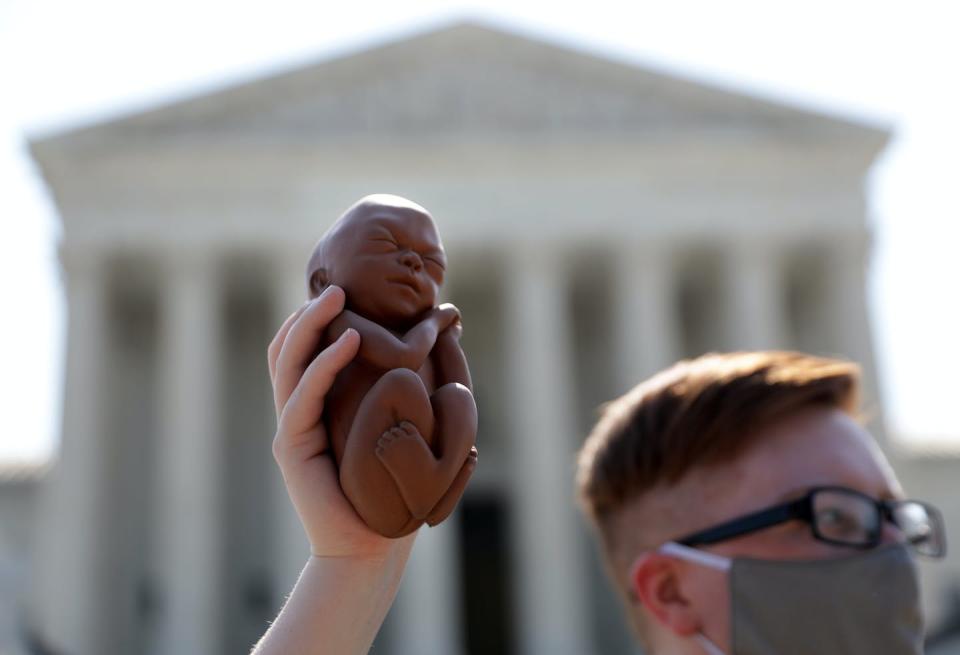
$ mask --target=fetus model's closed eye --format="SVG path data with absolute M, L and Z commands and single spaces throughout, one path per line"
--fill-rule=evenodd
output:
M 424 208 L 400 197 L 377 195 L 362 199 L 337 220 L 318 243 L 308 265 L 307 276 L 311 298 L 333 283 L 343 288 L 346 296 L 345 310 L 329 326 L 324 340 L 329 343 L 348 328 L 358 330 L 361 340 L 357 358 L 338 375 L 325 400 L 324 418 L 339 471 L 341 487 L 360 517 L 374 530 L 385 536 L 399 537 L 415 530 L 425 522 L 433 526 L 451 514 L 477 464 L 475 442 L 477 418 L 467 363 L 459 343 L 461 328 L 459 311 L 451 305 L 435 306 L 446 272 L 447 260 L 434 220 Z

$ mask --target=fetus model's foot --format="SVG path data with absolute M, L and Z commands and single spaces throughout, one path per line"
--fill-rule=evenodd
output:
M 426 456 L 433 460 L 432 455 L 425 441 L 415 426 L 410 421 L 402 421 L 397 425 L 384 432 L 377 441 L 376 455 L 387 468 L 393 472 L 410 471 L 419 471 L 423 468 Z

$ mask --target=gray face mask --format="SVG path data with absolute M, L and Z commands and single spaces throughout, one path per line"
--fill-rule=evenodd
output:
M 749 558 L 726 558 L 671 542 L 659 547 L 661 553 L 729 572 L 732 655 L 919 655 L 923 653 L 923 625 L 916 565 L 908 548 L 900 544 L 879 547 L 866 553 L 837 559 L 793 561 L 765 560 Z M 696 639 L 709 655 L 725 654 L 703 634 Z

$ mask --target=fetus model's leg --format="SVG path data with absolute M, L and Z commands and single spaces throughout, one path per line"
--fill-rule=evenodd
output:
M 473 446 L 469 452 L 467 458 L 450 487 L 427 517 L 426 522 L 432 527 L 437 525 L 447 518 L 452 512 L 464 491 L 471 475 L 476 467 L 478 459 L 478 450 Z
M 463 435 L 469 439 L 469 447 L 467 457 L 450 486 L 427 516 L 426 521 L 429 525 L 434 526 L 445 520 L 453 510 L 463 493 L 477 463 L 478 453 L 474 446 L 477 426 L 476 419 L 476 406 L 472 395 L 463 385 L 449 384 L 437 390 L 431 399 L 436 419 L 436 430 L 438 435 Z
M 439 388 L 430 398 L 434 418 L 433 447 L 432 451 L 411 421 L 403 420 L 396 426 L 384 432 L 377 444 L 376 454 L 393 477 L 412 515 L 419 519 L 426 519 L 454 484 L 465 486 L 472 468 L 457 480 L 467 461 L 475 439 L 477 423 L 477 411 L 471 392 L 463 385 L 452 383 Z
M 414 372 L 404 369 L 396 369 L 386 373 L 370 388 L 361 401 L 344 442 L 344 450 L 339 469 L 341 486 L 361 518 L 372 528 L 384 536 L 395 537 L 412 531 L 422 523 L 422 519 L 410 524 L 412 512 L 405 498 L 399 492 L 392 472 L 388 472 L 375 454 L 379 438 L 402 421 L 408 421 L 428 439 L 433 438 L 435 420 L 428 393 L 421 380 Z

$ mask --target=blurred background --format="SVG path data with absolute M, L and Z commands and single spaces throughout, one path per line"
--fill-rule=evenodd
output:
M 303 269 L 312 244 L 344 208 L 368 192 L 406 195 L 434 212 L 452 263 L 446 296 L 461 307 L 480 411 L 481 464 L 457 513 L 441 527 L 421 533 L 397 603 L 373 651 L 386 654 L 635 653 L 617 600 L 606 585 L 590 535 L 571 503 L 573 458 L 601 403 L 678 358 L 717 349 L 783 347 L 852 358 L 865 366 L 873 429 L 911 494 L 943 509 L 954 545 L 960 543 L 960 431 L 954 417 L 955 369 L 960 360 L 957 164 L 960 103 L 951 80 L 960 54 L 953 3 L 757 2 L 586 3 L 569 7 L 544 2 L 304 4 L 282 0 L 260 3 L 0 0 L 0 213 L 0 291 L 3 295 L 0 466 L 0 653 L 245 653 L 273 618 L 308 553 L 269 453 L 274 424 L 263 351 L 277 326 L 304 298 Z M 923 567 L 931 654 L 960 653 L 960 556 Z

